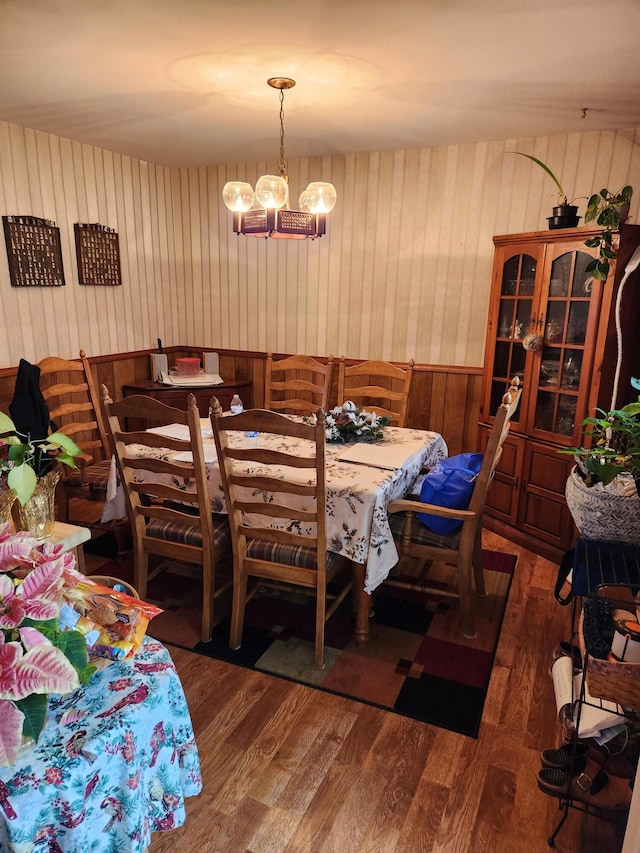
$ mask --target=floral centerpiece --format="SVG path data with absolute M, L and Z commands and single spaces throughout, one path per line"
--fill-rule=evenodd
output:
M 385 427 L 389 425 L 391 419 L 386 416 L 379 416 L 373 411 L 367 411 L 362 408 L 358 408 L 354 402 L 348 400 L 342 405 L 328 411 L 325 416 L 327 442 L 341 443 L 360 442 L 371 442 L 380 438 Z M 304 420 L 311 422 L 315 421 L 315 414 Z
M 7 487 L 14 489 L 21 504 L 25 503 L 32 495 L 40 478 L 52 470 L 59 463 L 63 463 L 71 467 L 76 468 L 75 457 L 82 455 L 82 451 L 70 437 L 59 431 L 41 439 L 35 439 L 18 431 L 13 421 L 5 414 L 0 411 L 0 474 L 7 474 Z
M 9 524 L 0 525 L 0 766 L 9 766 L 19 753 L 23 739 L 37 741 L 45 722 L 49 693 L 65 694 L 88 682 L 95 668 L 88 663 L 86 641 L 82 634 L 75 630 L 64 631 L 57 625 L 65 589 L 73 588 L 84 577 L 74 569 L 75 560 L 72 554 L 61 552 L 63 546 L 39 543 L 30 533 L 12 533 Z

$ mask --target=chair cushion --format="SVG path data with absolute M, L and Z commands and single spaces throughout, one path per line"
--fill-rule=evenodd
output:
M 79 469 L 76 471 L 72 470 L 65 476 L 64 485 L 75 489 L 88 488 L 89 493 L 94 493 L 103 499 L 105 498 L 111 469 L 111 459 L 96 462 L 86 467 L 83 471 Z
M 256 539 L 247 539 L 247 554 L 249 558 L 281 563 L 296 567 L 317 570 L 317 553 L 315 549 Z M 336 562 L 344 560 L 341 555 L 327 551 L 327 569 L 330 570 Z
M 448 548 L 457 550 L 459 544 L 460 534 L 459 529 L 451 533 L 445 535 L 436 533 L 430 528 L 423 524 L 414 522 L 412 523 L 411 540 L 412 544 Z M 404 528 L 406 516 L 403 512 L 394 513 L 389 516 L 389 522 L 393 536 L 396 541 L 401 541 L 404 533 Z
M 147 522 L 145 534 L 150 537 L 197 547 L 202 547 L 202 536 L 200 528 L 181 522 L 167 522 L 152 518 Z M 230 531 L 228 517 L 212 514 L 214 551 L 230 548 L 231 542 Z
M 422 502 L 453 509 L 466 509 L 469 505 L 479 470 L 482 465 L 483 454 L 463 454 L 437 463 L 425 477 L 420 492 L 420 498 Z M 440 535 L 447 535 L 461 527 L 462 521 L 440 517 L 426 513 L 418 513 L 417 518 L 434 532 Z

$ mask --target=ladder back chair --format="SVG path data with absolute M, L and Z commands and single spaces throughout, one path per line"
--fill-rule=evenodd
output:
M 204 642 L 211 639 L 215 600 L 231 588 L 231 574 L 219 581 L 215 568 L 231 555 L 231 541 L 227 516 L 212 514 L 208 490 L 201 422 L 194 394 L 188 394 L 186 412 L 143 395 L 133 395 L 113 403 L 106 388 L 102 386 L 102 398 L 107 424 L 111 433 L 131 521 L 134 549 L 134 585 L 142 599 L 146 598 L 148 581 L 162 571 L 165 560 L 149 572 L 149 556 L 153 555 L 183 562 L 199 567 L 202 578 L 202 612 L 201 635 Z M 160 434 L 147 431 L 126 431 L 126 418 L 158 427 L 177 424 L 179 428 Z
M 85 352 L 80 350 L 80 360 L 67 360 L 54 356 L 45 358 L 39 362 L 41 390 L 49 411 L 50 418 L 59 430 L 73 439 L 83 452 L 82 456 L 76 458 L 76 469 L 63 466 L 61 483 L 57 495 L 61 520 L 84 524 L 70 517 L 70 502 L 72 498 L 105 504 L 107 488 L 111 467 L 112 451 L 100 406 L 100 402 L 90 365 Z M 125 553 L 130 533 L 129 521 L 125 518 L 106 522 L 95 521 L 88 524 L 92 529 L 111 532 L 115 536 L 119 557 Z
M 302 587 L 313 592 L 316 599 L 314 668 L 322 669 L 324 665 L 324 640 L 325 624 L 351 589 L 352 569 L 346 557 L 327 551 L 326 519 L 325 426 L 324 412 L 319 408 L 315 425 L 298 422 L 287 416 L 267 410 L 248 410 L 236 416 L 215 415 L 217 400 L 212 400 L 211 417 L 229 516 L 233 543 L 234 575 L 230 647 L 235 649 L 241 646 L 249 577 Z M 240 437 L 254 430 L 261 435 L 270 434 L 284 438 L 275 449 L 250 444 Z M 348 571 L 348 580 L 328 605 L 327 586 L 343 568 Z
M 338 384 L 338 402 L 341 406 L 346 400 L 351 400 L 359 406 L 374 410 L 377 414 L 390 417 L 392 425 L 402 427 L 406 425 L 409 397 L 414 367 L 414 360 L 409 361 L 407 368 L 400 368 L 388 362 L 376 360 L 365 361 L 348 367 L 343 357 L 339 361 Z
M 327 409 L 333 370 L 333 356 L 329 357 L 325 365 L 312 357 L 304 355 L 296 355 L 274 361 L 272 353 L 268 353 L 266 362 L 265 385 L 265 409 L 293 414 L 305 415 L 313 413 L 319 408 Z
M 472 597 L 472 579 L 475 584 L 475 594 L 480 597 L 486 596 L 482 559 L 482 522 L 487 493 L 502 452 L 503 445 L 509 431 L 510 423 L 519 403 L 521 391 L 516 377 L 497 411 L 484 453 L 482 465 L 474 485 L 468 509 L 450 509 L 410 499 L 391 500 L 388 509 L 390 524 L 401 558 L 416 557 L 423 570 L 416 576 L 399 575 L 398 568 L 383 582 L 388 586 L 419 592 L 430 592 L 459 599 L 463 636 L 470 638 L 475 637 Z M 444 590 L 430 582 L 429 573 L 432 560 L 456 566 L 457 589 Z M 436 534 L 416 516 L 418 512 L 461 521 L 461 527 L 453 532 L 443 535 Z

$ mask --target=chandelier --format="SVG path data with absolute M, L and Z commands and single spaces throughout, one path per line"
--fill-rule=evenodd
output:
M 249 183 L 238 181 L 226 182 L 222 194 L 225 205 L 233 212 L 233 229 L 235 233 L 250 236 L 286 239 L 314 239 L 323 235 L 326 230 L 326 214 L 334 208 L 337 198 L 335 187 L 329 182 L 311 182 L 299 197 L 299 211 L 288 208 L 289 188 L 285 161 L 284 138 L 284 92 L 296 85 L 292 78 L 274 77 L 267 80 L 268 85 L 279 90 L 280 108 L 280 150 L 279 175 L 264 175 L 258 179 L 254 190 Z

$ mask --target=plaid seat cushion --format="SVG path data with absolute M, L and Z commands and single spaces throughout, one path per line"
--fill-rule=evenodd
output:
M 460 537 L 460 529 L 444 536 L 434 532 L 418 519 L 414 517 L 412 521 L 412 528 L 411 543 L 419 545 L 424 545 L 457 549 Z M 397 512 L 389 515 L 389 521 L 392 533 L 395 540 L 400 541 L 404 533 L 405 517 L 405 513 L 401 512 Z
M 89 491 L 105 497 L 111 469 L 111 460 L 107 459 L 92 464 L 84 470 L 84 476 L 81 470 L 75 471 L 72 470 L 65 478 L 65 484 L 74 488 L 88 487 Z
M 317 553 L 315 549 L 302 546 L 295 546 L 256 539 L 247 539 L 247 556 L 250 558 L 282 563 L 287 565 L 314 570 L 317 569 Z M 343 559 L 339 554 L 327 551 L 327 569 L 329 572 L 335 564 Z
M 153 538 L 199 547 L 202 547 L 202 536 L 200 528 L 181 522 L 168 522 L 153 518 L 148 521 L 145 534 Z M 230 530 L 227 516 L 212 514 L 214 551 L 219 551 L 231 548 L 231 541 Z

